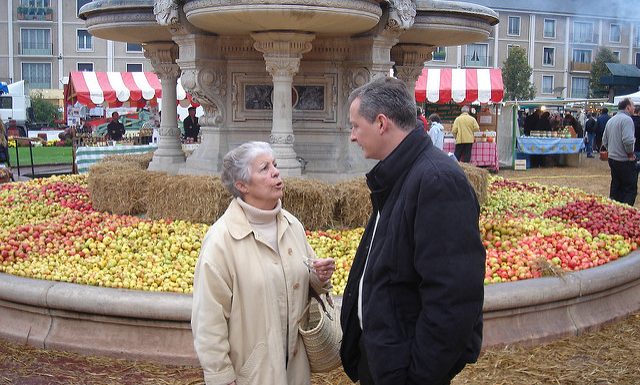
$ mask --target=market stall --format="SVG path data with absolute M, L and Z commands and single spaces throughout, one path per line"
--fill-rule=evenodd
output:
M 451 130 L 451 125 L 460 112 L 461 105 L 471 105 L 471 113 L 479 123 L 480 132 L 476 134 L 476 141 L 473 147 L 471 157 L 471 163 L 477 166 L 486 167 L 497 171 L 499 167 L 497 124 L 500 104 L 504 94 L 501 70 L 495 68 L 481 69 L 425 68 L 416 82 L 415 95 L 417 103 L 424 103 L 425 117 L 436 112 L 440 117 L 447 133 Z M 453 152 L 455 141 L 451 134 L 446 134 L 443 150 L 447 152 Z
M 573 132 L 562 127 L 557 131 L 531 131 L 528 136 L 524 134 L 524 129 L 518 121 L 519 114 L 530 113 L 538 109 L 563 116 L 568 112 L 577 115 L 580 111 L 584 113 L 597 111 L 606 103 L 606 99 L 550 99 L 546 100 L 520 101 L 505 101 L 498 124 L 499 136 L 504 140 L 499 149 L 500 163 L 520 170 L 531 167 L 531 156 L 544 156 L 549 160 L 559 165 L 578 166 L 581 160 L 580 155 L 584 148 L 584 139 L 579 137 Z

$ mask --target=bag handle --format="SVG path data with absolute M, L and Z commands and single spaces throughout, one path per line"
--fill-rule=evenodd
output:
M 333 317 L 327 309 L 325 304 L 320 295 L 316 292 L 314 288 L 310 286 L 309 289 L 309 297 L 315 299 L 321 306 L 323 311 L 329 320 L 333 321 Z M 298 319 L 298 323 L 300 323 L 306 314 L 309 310 L 311 305 L 310 299 L 302 314 L 302 316 Z M 330 293 L 325 293 L 327 304 L 334 310 L 334 304 L 332 299 L 329 294 Z

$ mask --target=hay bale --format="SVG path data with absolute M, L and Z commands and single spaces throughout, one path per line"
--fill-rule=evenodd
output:
M 373 209 L 372 208 L 370 198 L 370 193 L 364 177 L 338 183 L 335 187 L 336 193 L 336 203 L 334 215 L 337 223 L 346 228 L 365 227 Z
M 150 181 L 157 179 L 163 179 L 167 174 L 156 172 L 150 172 L 143 170 L 139 168 L 130 167 L 123 170 L 104 170 L 99 168 L 90 173 L 88 179 L 88 188 L 93 207 L 98 210 L 105 211 L 115 214 L 128 215 L 136 215 L 145 213 L 147 210 L 147 198 Z
M 327 183 L 318 180 L 294 178 L 287 178 L 285 181 L 284 195 L 282 201 L 283 207 L 297 217 L 306 229 L 316 230 L 329 228 L 333 226 L 333 214 L 335 203 L 335 192 L 333 186 Z
M 108 161 L 103 160 L 90 166 L 89 171 L 89 177 L 104 173 L 115 172 L 125 173 L 129 171 L 136 170 L 140 170 L 143 168 L 136 162 L 119 160 L 121 161 L 114 160 Z
M 149 181 L 149 189 L 147 195 L 147 217 L 153 219 L 167 219 L 182 220 L 200 223 L 213 223 L 223 214 L 232 198 L 231 194 L 224 188 L 219 177 L 207 176 L 179 175 L 171 175 L 161 179 L 153 179 Z
M 475 192 L 480 205 L 482 205 L 486 202 L 488 193 L 488 189 L 489 181 L 488 183 L 489 173 L 486 169 L 480 168 L 470 164 L 461 162 L 460 165 L 468 179 L 473 188 Z
M 148 169 L 149 164 L 152 160 L 154 152 L 152 151 L 145 153 L 139 154 L 117 155 L 110 155 L 103 158 L 102 162 L 114 161 L 129 162 L 133 162 L 139 164 L 142 169 Z

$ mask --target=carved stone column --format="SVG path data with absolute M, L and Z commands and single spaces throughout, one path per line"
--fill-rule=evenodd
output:
M 415 95 L 415 83 L 422 71 L 425 61 L 431 60 L 433 51 L 436 47 L 416 44 L 398 44 L 391 49 L 391 58 L 395 61 L 396 65 L 395 66 L 398 78 L 404 82 L 412 95 Z
M 228 149 L 227 131 L 224 126 L 225 112 L 225 99 L 227 92 L 227 71 L 226 62 L 220 56 L 220 42 L 217 36 L 194 34 L 180 34 L 173 37 L 180 48 L 180 58 L 178 62 L 182 70 L 181 82 L 184 88 L 204 110 L 204 114 L 199 120 L 201 127 L 201 142 L 195 151 L 187 158 L 185 167 L 179 172 L 186 174 L 216 174 L 221 170 L 222 160 Z
M 292 91 L 293 77 L 298 71 L 302 55 L 312 49 L 311 41 L 315 38 L 315 35 L 308 33 L 280 32 L 264 32 L 250 34 L 255 41 L 254 47 L 263 54 L 266 64 L 267 71 L 271 74 L 273 81 L 273 118 L 270 139 L 281 173 L 286 176 L 301 176 L 301 165 L 297 160 L 293 145 L 295 141 L 292 123 Z
M 144 54 L 150 61 L 161 81 L 162 91 L 162 111 L 158 147 L 149 166 L 149 170 L 166 172 L 176 174 L 179 168 L 185 164 L 185 157 L 181 147 L 180 134 L 177 124 L 176 93 L 176 83 L 180 73 L 179 67 L 175 62 L 178 55 L 178 47 L 172 42 L 144 43 Z

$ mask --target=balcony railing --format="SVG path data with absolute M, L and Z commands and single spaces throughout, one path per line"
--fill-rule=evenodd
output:
M 577 43 L 594 44 L 598 42 L 598 39 L 599 35 L 595 33 L 589 34 L 572 34 L 574 33 L 570 34 L 570 41 L 573 43 Z
M 29 20 L 48 21 L 52 21 L 53 12 L 53 8 L 49 7 L 42 7 L 22 6 L 18 6 L 16 10 L 17 12 L 17 20 Z
M 571 71 L 580 72 L 590 72 L 592 67 L 592 63 L 591 62 L 587 62 L 571 61 Z
M 53 51 L 53 45 L 50 43 L 18 43 L 20 55 L 37 56 L 51 56 Z
M 467 67 L 489 67 L 492 62 L 492 57 L 490 56 L 466 55 L 468 56 L 464 56 L 464 66 Z

